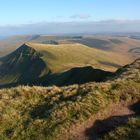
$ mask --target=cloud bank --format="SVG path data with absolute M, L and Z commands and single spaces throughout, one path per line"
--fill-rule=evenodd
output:
M 0 27 L 0 36 L 8 35 L 12 35 L 31 34 L 78 34 L 83 33 L 87 34 L 100 33 L 110 32 L 114 33 L 123 32 L 140 32 L 140 20 L 107 20 L 105 21 L 100 21 L 82 22 L 60 22 L 42 22 L 38 23 L 21 25 L 16 26 L 6 26 Z M 88 17 L 84 16 L 80 18 L 89 18 Z
M 85 19 L 83 20 L 87 19 L 90 19 L 92 16 L 88 14 L 78 14 L 70 16 L 71 19 Z

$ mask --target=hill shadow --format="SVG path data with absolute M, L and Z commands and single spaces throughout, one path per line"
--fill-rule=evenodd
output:
M 83 84 L 89 82 L 101 82 L 105 81 L 108 77 L 110 77 L 114 75 L 114 73 L 106 71 L 99 69 L 94 69 L 94 68 L 90 66 L 85 66 L 87 67 L 79 67 L 73 68 L 67 71 L 61 73 L 53 74 L 52 75 L 51 71 L 48 71 L 48 74 L 40 78 L 37 78 L 32 72 L 32 74 L 34 78 L 33 80 L 26 80 L 27 78 L 16 83 L 7 84 L 3 85 L 0 85 L 0 88 L 14 87 L 18 85 L 27 85 L 34 86 L 32 85 L 41 86 L 50 86 L 54 85 L 59 86 L 66 86 L 74 84 Z M 26 75 L 28 77 L 29 75 L 30 74 Z M 31 71 L 27 72 L 30 73 L 30 72 Z M 37 73 L 38 72 L 34 73 L 37 74 Z
M 79 67 L 73 68 L 67 71 L 60 73 L 54 74 L 50 74 L 46 76 L 45 76 L 38 80 L 38 82 L 42 84 L 44 86 L 50 86 L 54 85 L 59 86 L 66 86 L 74 84 L 83 84 L 89 82 L 102 82 L 106 80 L 108 76 L 109 77 L 113 76 L 114 73 L 106 71 L 99 69 L 95 69 L 91 66 L 87 66 L 85 67 Z
M 129 121 L 127 120 L 134 117 L 138 117 L 140 114 L 140 101 L 138 101 L 138 102 L 130 106 L 127 107 L 131 110 L 134 111 L 134 114 L 127 115 L 121 116 L 113 116 L 103 120 L 99 120 L 95 121 L 95 122 L 92 127 L 87 129 L 85 132 L 85 134 L 88 138 L 88 140 L 97 140 L 101 138 L 108 133 L 116 129 L 116 128 L 121 126 L 127 123 Z
M 106 46 L 108 45 L 112 42 L 109 40 L 95 39 L 85 38 L 81 38 L 83 39 L 79 39 L 75 40 L 77 39 L 73 40 L 68 40 L 68 41 L 76 43 L 79 43 L 85 45 L 89 47 L 103 50 L 107 51 L 111 50 L 111 48 Z

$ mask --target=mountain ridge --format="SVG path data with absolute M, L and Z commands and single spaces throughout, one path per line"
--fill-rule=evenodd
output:
M 19 83 L 21 84 L 26 83 L 35 83 L 36 80 L 39 84 L 38 79 L 49 76 L 48 80 L 51 76 L 52 77 L 54 82 L 56 77 L 58 79 L 62 79 L 63 76 L 66 82 L 66 77 L 69 77 L 70 73 L 76 77 L 76 75 L 74 75 L 73 68 L 79 69 L 77 68 L 80 67 L 82 68 L 77 73 L 78 77 L 83 76 L 81 77 L 86 77 L 82 71 L 84 71 L 87 66 L 91 66 L 94 68 L 90 70 L 92 68 L 88 67 L 88 68 L 90 72 L 91 73 L 99 71 L 98 77 L 99 77 L 101 73 L 107 74 L 108 72 L 104 70 L 99 70 L 98 66 L 100 62 L 99 60 L 102 59 L 109 61 L 108 57 L 108 54 L 98 50 L 86 47 L 86 46 L 78 44 L 62 45 L 47 45 L 43 44 L 25 43 L 20 47 L 10 54 L 4 57 L 0 58 L 0 81 L 1 85 L 7 85 Z M 91 79 L 95 81 L 99 78 L 95 79 L 93 75 L 93 79 L 88 76 L 87 80 L 83 80 L 86 82 L 91 81 Z M 77 81 L 76 78 L 70 81 L 70 83 L 76 83 L 73 81 Z M 98 58 L 99 54 L 102 54 L 101 57 Z M 87 71 L 86 75 L 89 75 Z M 103 79 L 105 78 L 101 78 L 99 79 Z M 53 70 L 55 69 L 56 71 Z

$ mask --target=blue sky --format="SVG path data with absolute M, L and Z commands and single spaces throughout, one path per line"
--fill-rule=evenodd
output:
M 26 34 L 73 34 L 73 33 L 77 34 L 81 33 L 88 34 L 93 33 L 116 32 L 140 32 L 140 0 L 0 0 L 0 36 Z
M 112 19 L 119 20 L 139 20 L 140 18 L 140 0 L 0 0 L 0 26 L 11 25 L 30 24 L 42 22 L 59 22 L 80 21 L 93 21 L 112 20 Z

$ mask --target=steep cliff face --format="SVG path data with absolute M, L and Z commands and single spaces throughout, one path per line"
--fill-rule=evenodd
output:
M 25 44 L 23 45 L 15 51 L 7 56 L 0 59 L 0 85 L 4 84 L 28 81 L 36 79 L 40 77 L 45 70 L 45 73 L 48 73 L 49 71 L 49 69 L 40 57 L 40 54 L 37 52 L 32 48 L 31 48 Z

